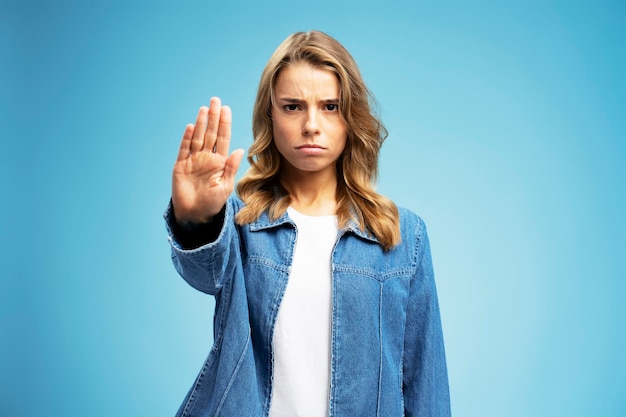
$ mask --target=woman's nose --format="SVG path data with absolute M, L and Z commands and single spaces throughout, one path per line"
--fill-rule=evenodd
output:
M 316 110 L 311 109 L 307 113 L 303 131 L 304 135 L 307 136 L 319 134 L 319 126 L 317 118 L 319 117 Z

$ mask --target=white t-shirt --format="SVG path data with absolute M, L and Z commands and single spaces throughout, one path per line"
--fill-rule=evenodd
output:
M 297 240 L 290 275 L 277 317 L 273 339 L 274 363 L 272 400 L 270 410 L 270 417 L 328 417 L 329 393 L 331 317 L 331 258 L 338 231 L 336 216 L 308 216 L 298 212 L 290 207 L 287 213 L 297 226 Z

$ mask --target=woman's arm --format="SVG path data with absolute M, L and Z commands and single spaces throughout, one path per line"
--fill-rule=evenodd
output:
M 450 415 L 450 401 L 447 370 L 443 338 L 438 301 L 435 283 L 429 242 L 425 225 L 420 218 L 416 231 L 417 240 L 418 262 L 416 273 L 412 278 L 405 333 L 403 369 L 403 391 L 406 417 L 421 417 L 432 416 L 441 417 Z
M 230 107 L 222 106 L 219 98 L 213 97 L 210 102 L 210 106 L 200 108 L 195 124 L 187 125 L 182 138 L 177 159 L 174 165 L 172 176 L 172 199 L 165 216 L 172 249 L 172 257 L 175 268 L 188 283 L 198 290 L 212 294 L 217 293 L 229 275 L 224 271 L 233 266 L 228 264 L 230 259 L 239 256 L 238 239 L 232 220 L 234 207 L 226 202 L 234 189 L 235 175 L 244 154 L 243 150 L 236 150 L 229 156 L 232 117 Z

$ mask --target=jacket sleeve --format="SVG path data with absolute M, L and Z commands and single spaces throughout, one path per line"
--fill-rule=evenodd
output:
M 233 201 L 229 198 L 223 211 L 215 220 L 211 227 L 204 226 L 191 232 L 182 230 L 175 222 L 172 212 L 171 201 L 164 215 L 171 251 L 172 261 L 177 272 L 194 288 L 205 293 L 215 295 L 221 290 L 231 273 L 235 263 L 240 261 L 239 237 L 233 220 L 235 211 Z M 189 242 L 196 242 L 200 245 L 196 247 Z M 206 236 L 198 236 L 198 234 L 206 234 Z
M 440 314 L 435 284 L 430 248 L 425 225 L 420 218 L 416 230 L 417 269 L 411 281 L 405 332 L 403 367 L 403 391 L 406 417 L 439 417 L 450 416 L 450 401 L 447 370 Z

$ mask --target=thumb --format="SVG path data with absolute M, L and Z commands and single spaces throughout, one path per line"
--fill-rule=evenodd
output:
M 245 152 L 243 149 L 238 149 L 233 151 L 226 161 L 224 168 L 224 180 L 229 183 L 234 181 L 235 176 L 242 160 Z

